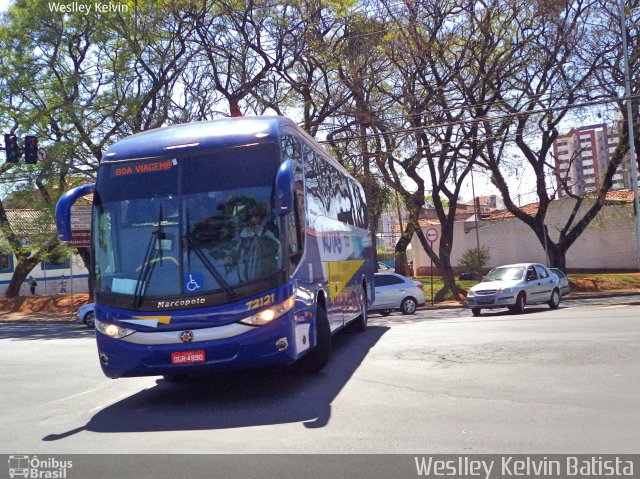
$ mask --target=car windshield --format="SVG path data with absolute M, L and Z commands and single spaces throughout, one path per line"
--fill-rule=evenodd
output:
M 521 280 L 524 274 L 525 267 L 521 266 L 515 266 L 511 267 L 502 267 L 496 268 L 490 271 L 483 280 L 483 282 L 495 281 L 514 280 Z
M 223 291 L 232 298 L 234 287 L 259 280 L 281 270 L 283 266 L 280 239 L 280 221 L 272 209 L 273 184 L 278 162 L 278 148 L 271 144 L 258 144 L 209 152 L 196 157 L 155 160 L 138 160 L 102 164 L 96 188 L 93 226 L 96 284 L 97 291 L 133 296 L 135 302 L 145 297 L 168 296 Z

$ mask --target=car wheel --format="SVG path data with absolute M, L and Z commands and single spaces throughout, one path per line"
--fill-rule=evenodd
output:
M 95 328 L 95 312 L 91 311 L 85 315 L 84 319 L 84 323 L 87 327 L 92 329 Z
M 358 294 L 358 300 L 360 307 L 360 314 L 352 323 L 352 331 L 357 332 L 364 332 L 366 329 L 368 320 L 367 303 L 367 298 L 365 288 L 361 287 Z
M 475 316 L 479 316 L 481 312 L 481 308 L 471 308 L 472 315 Z
M 550 309 L 556 309 L 559 307 L 560 301 L 561 300 L 560 295 L 557 289 L 554 289 L 552 293 L 551 297 L 548 303 Z
M 383 310 L 379 311 L 379 313 L 381 316 L 386 316 L 390 315 L 392 311 L 390 310 Z
M 400 308 L 401 312 L 405 315 L 414 314 L 416 310 L 417 306 L 417 302 L 414 298 L 410 297 L 406 297 L 402 302 Z
M 331 333 L 328 318 L 325 309 L 319 304 L 316 309 L 316 314 L 315 329 L 317 341 L 316 346 L 296 363 L 296 368 L 301 371 L 309 373 L 316 373 L 322 370 L 328 361 L 331 350 Z
M 519 314 L 523 313 L 526 303 L 526 299 L 525 295 L 522 291 L 517 297 L 515 305 L 513 306 L 511 310 L 516 313 Z

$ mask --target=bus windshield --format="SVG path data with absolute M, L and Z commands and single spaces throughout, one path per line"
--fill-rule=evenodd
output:
M 194 157 L 176 157 L 101 163 L 95 193 L 93 227 L 96 291 L 132 296 L 133 306 L 144 298 L 223 292 L 229 298 L 234 298 L 234 287 L 263 279 L 281 270 L 283 266 L 279 218 L 275 216 L 272 206 L 273 186 L 279 158 L 278 148 L 274 144 L 264 143 L 210 151 Z

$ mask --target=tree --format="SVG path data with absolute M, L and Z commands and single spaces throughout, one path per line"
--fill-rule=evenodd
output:
M 60 194 L 78 182 L 91 182 L 104 149 L 116 139 L 136 131 L 162 125 L 169 117 L 173 86 L 189 60 L 185 53 L 189 27 L 169 5 L 144 4 L 144 22 L 139 22 L 136 11 L 107 13 L 99 15 L 63 15 L 50 10 L 46 3 L 35 0 L 19 0 L 10 9 L 0 26 L 0 103 L 0 125 L 11 125 L 12 130 L 35 132 L 45 141 L 50 162 L 32 167 L 20 165 L 3 168 L 2 180 L 11 181 L 7 173 L 36 185 L 42 202 L 40 213 L 51 221 L 55 203 Z M 59 247 L 54 233 L 46 248 L 30 249 L 21 244 L 19 236 L 12 232 L 5 215 L 0 215 L 0 223 L 18 260 L 8 295 L 17 294 L 21 280 L 41 258 Z M 81 251 L 85 264 L 89 267 L 88 251 Z
M 550 160 L 553 143 L 557 139 L 561 122 L 573 108 L 609 96 L 596 82 L 602 72 L 602 62 L 620 47 L 610 36 L 611 26 L 604 23 L 600 3 L 594 0 L 581 0 L 559 4 L 525 2 L 514 22 L 518 32 L 524 36 L 519 44 L 511 47 L 518 50 L 519 54 L 500 66 L 501 74 L 493 88 L 499 98 L 488 115 L 484 112 L 475 113 L 475 119 L 483 125 L 487 147 L 482 152 L 482 163 L 491 174 L 493 183 L 499 190 L 509 211 L 517 218 L 529 226 L 541 243 L 547 245 L 552 265 L 564 269 L 566 252 L 598 213 L 605 203 L 607 193 L 612 185 L 612 179 L 622 159 L 624 150 L 622 146 L 610 160 L 600 185 L 591 194 L 597 199 L 590 208 L 580 209 L 586 197 L 572 191 L 561 170 Z M 535 177 L 538 201 L 536 213 L 530 215 L 517 205 L 508 184 L 505 166 L 508 160 L 508 145 L 513 143 Z M 575 199 L 574 208 L 555 238 L 545 226 L 547 211 L 558 190 L 551 182 L 557 178 L 566 195 Z M 468 102 L 474 101 L 473 96 L 466 96 Z

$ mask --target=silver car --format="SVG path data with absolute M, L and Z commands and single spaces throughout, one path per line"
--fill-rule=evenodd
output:
M 89 328 L 93 329 L 95 326 L 95 303 L 91 303 L 84 305 L 79 308 L 76 317 L 76 322 L 85 324 Z
M 471 309 L 474 316 L 478 316 L 483 308 L 508 308 L 511 312 L 521 313 L 527 304 L 548 304 L 551 309 L 558 308 L 561 298 L 560 286 L 558 276 L 542 265 L 537 263 L 520 263 L 497 267 L 493 269 L 485 276 L 481 282 L 471 288 L 467 294 L 467 307 Z
M 566 274 L 561 270 L 557 268 L 549 268 L 551 272 L 555 273 L 558 276 L 559 280 L 561 295 L 563 297 L 570 293 L 570 287 L 569 280 Z
M 426 298 L 423 288 L 423 284 L 401 275 L 393 273 L 374 273 L 375 296 L 375 300 L 369 311 L 378 312 L 384 316 L 388 315 L 394 310 L 398 310 L 404 314 L 414 314 L 418 306 L 425 304 Z

